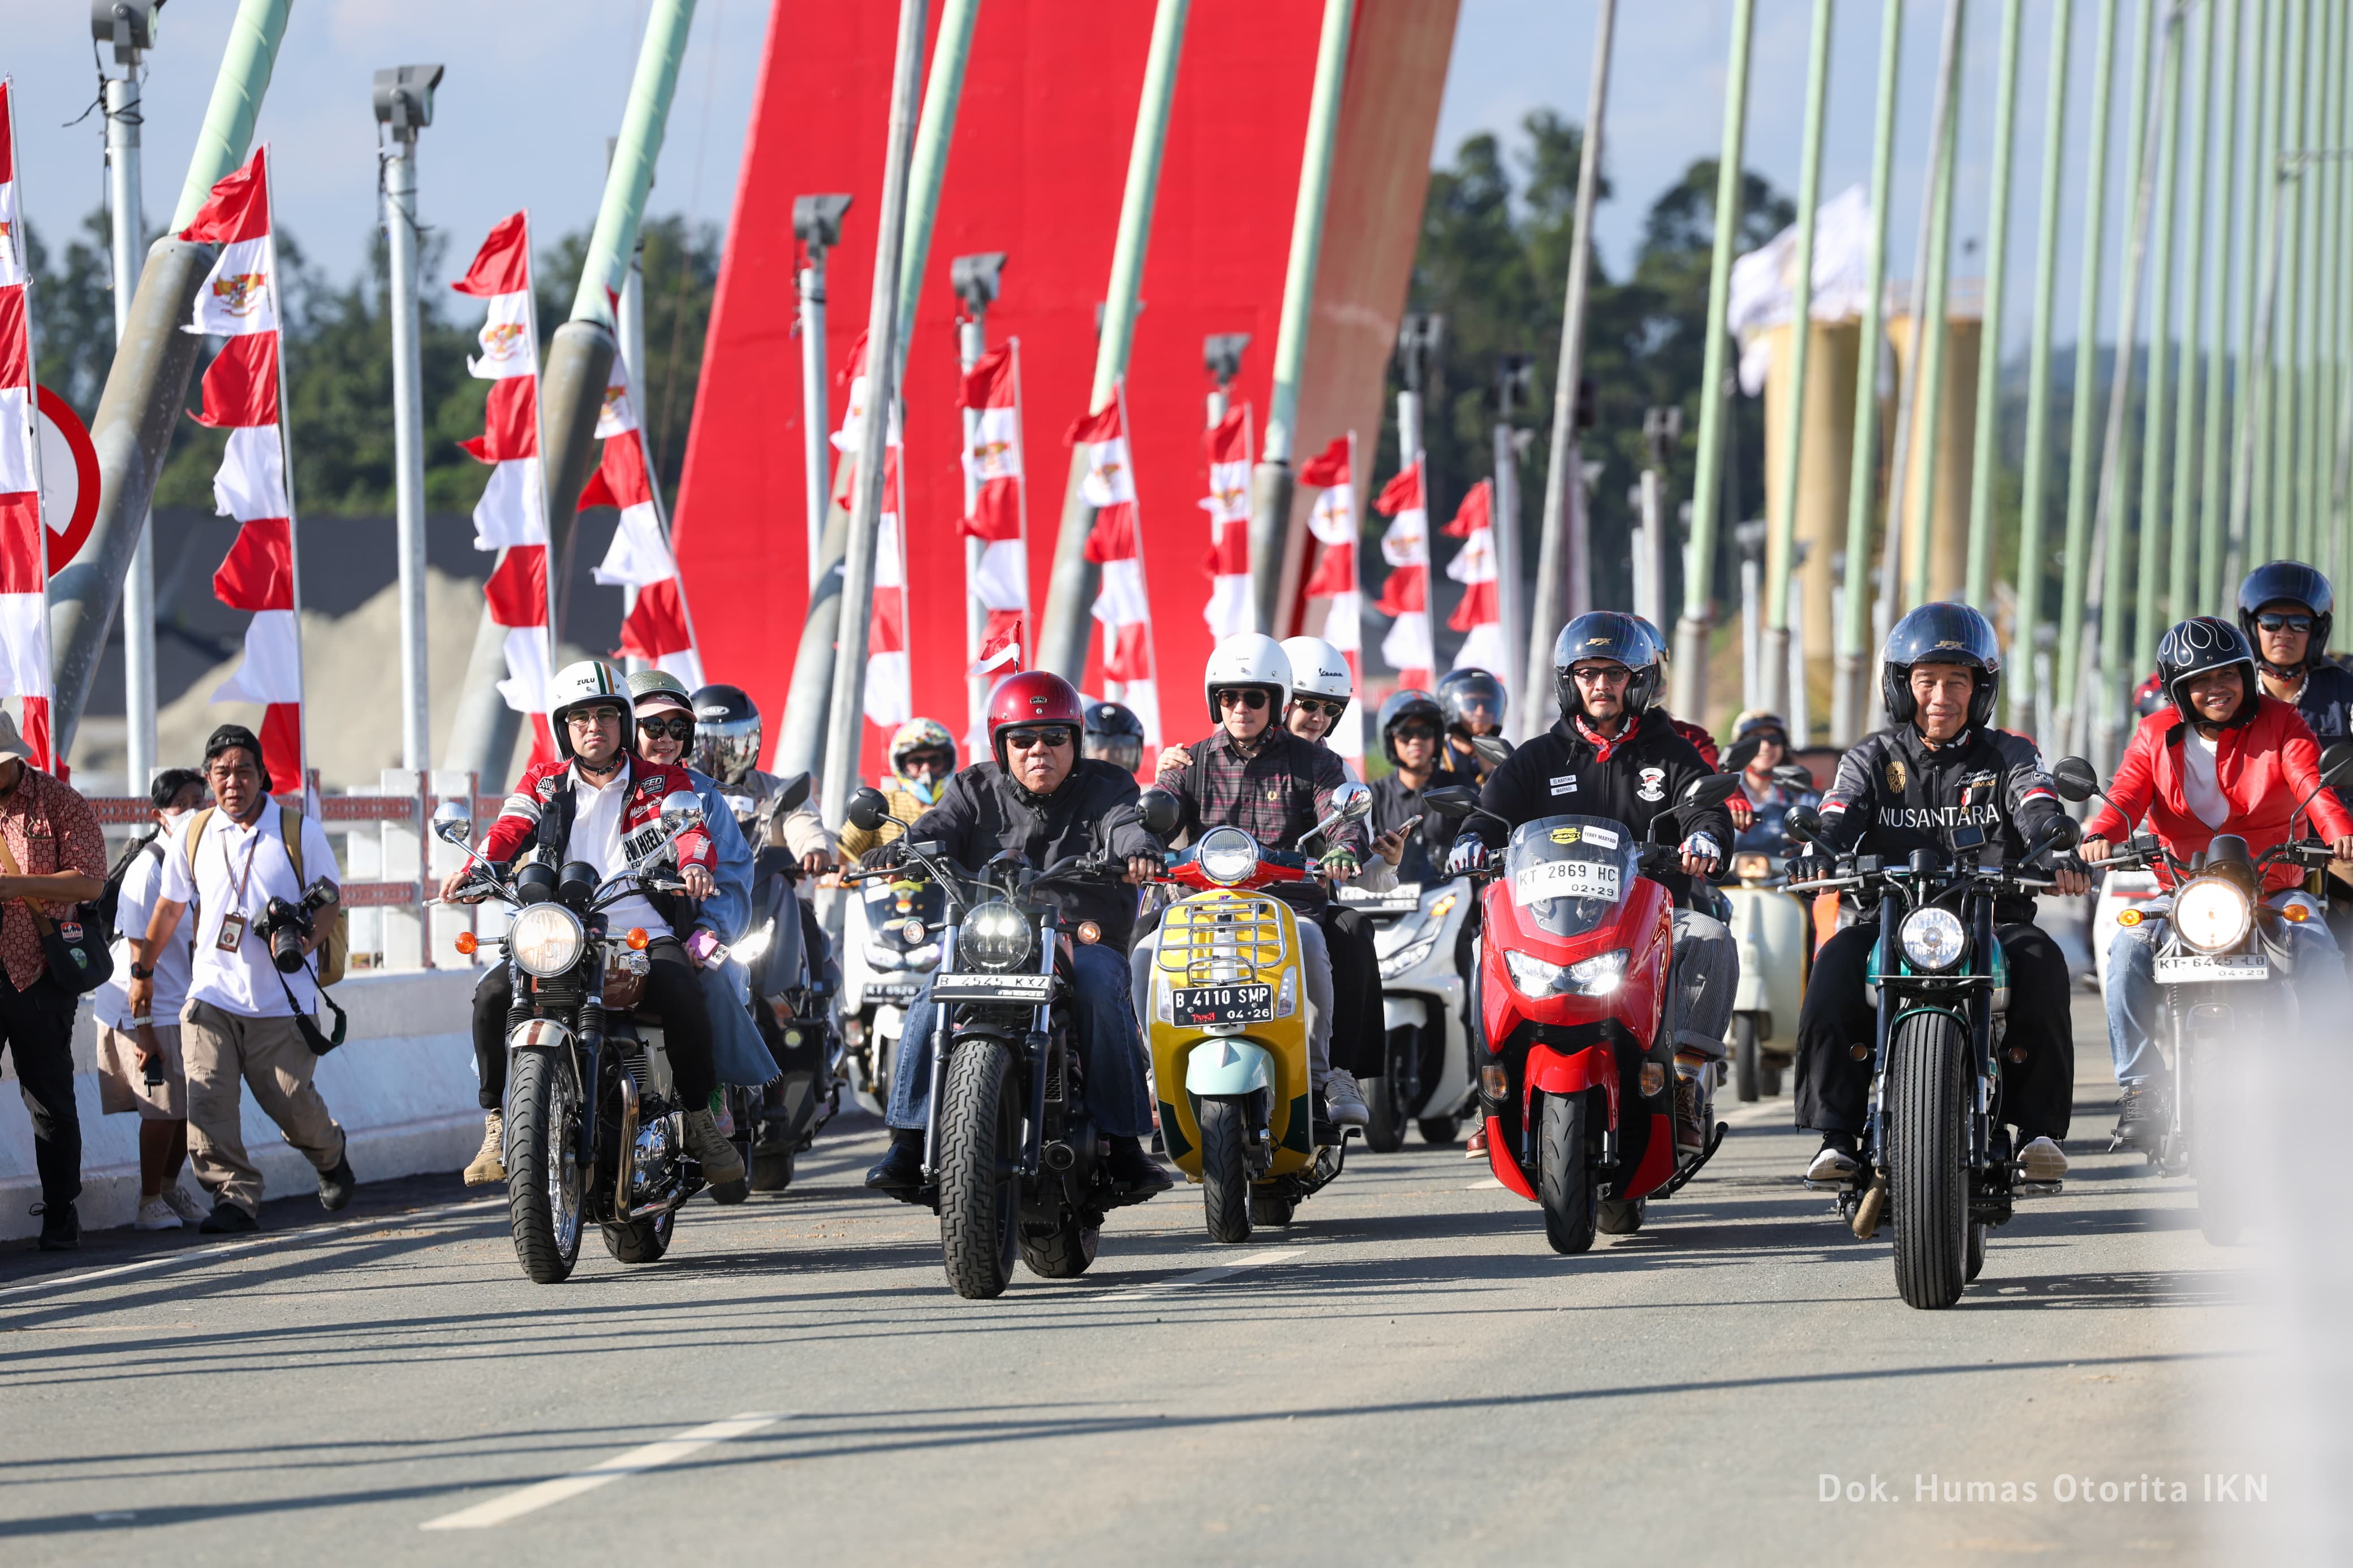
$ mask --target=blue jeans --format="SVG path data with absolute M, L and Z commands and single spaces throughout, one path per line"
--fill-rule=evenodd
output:
M 1072 1032 L 1084 1076 L 1086 1106 L 1099 1133 L 1113 1137 L 1145 1137 L 1151 1131 L 1151 1111 L 1145 1083 L 1145 1052 L 1129 1004 L 1128 965 L 1123 954 L 1096 944 L 1081 944 L 1071 955 L 1075 979 L 1071 998 Z M 928 984 L 909 1007 L 893 1068 L 886 1122 L 892 1129 L 919 1131 L 928 1126 L 932 1050 L 938 1016 Z
M 2168 1068 L 2155 1039 L 2159 1000 L 2153 970 L 2158 941 L 2166 922 L 2152 918 L 2138 927 L 2121 927 L 2111 943 L 2105 1004 L 2116 1079 L 2124 1088 L 2168 1077 Z M 2292 956 L 2294 986 L 2300 1014 L 2309 1019 L 2339 1019 L 2353 1010 L 2353 992 L 2341 954 L 2325 922 L 2316 918 L 2299 923 L 2279 922 Z

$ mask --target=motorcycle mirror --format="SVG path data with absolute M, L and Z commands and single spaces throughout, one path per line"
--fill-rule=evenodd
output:
M 860 788 L 853 795 L 845 813 L 847 821 L 865 832 L 871 833 L 879 829 L 889 817 L 887 801 L 880 790 L 870 786 Z
M 1447 819 L 1458 819 L 1467 816 L 1477 805 L 1477 793 L 1468 786 L 1448 785 L 1425 791 L 1421 796 L 1421 804 L 1425 811 Z
M 1724 803 L 1741 787 L 1739 774 L 1711 773 L 1694 780 L 1683 791 L 1682 804 L 1684 808 L 1704 809 Z
M 809 773 L 803 772 L 786 780 L 776 797 L 776 810 L 780 815 L 797 810 L 807 801 L 812 787 Z
M 2086 801 L 2098 792 L 2098 777 L 2091 763 L 2084 758 L 2071 756 L 2061 760 L 2052 771 L 2056 790 L 2064 800 L 2078 804 Z
M 1771 772 L 1771 780 L 1783 787 L 1802 791 L 1812 791 L 1817 785 L 1810 771 L 1801 764 L 1791 763 L 1784 763 L 1776 766 Z
M 1818 842 L 1822 825 L 1819 813 L 1810 806 L 1798 805 L 1788 809 L 1783 817 L 1783 828 L 1788 837 L 1799 842 L 1810 844 Z
M 681 790 L 666 795 L 661 804 L 660 818 L 663 830 L 673 838 L 704 823 L 705 816 L 700 798 L 692 791 Z
M 2334 786 L 2353 776 L 2353 742 L 2339 742 L 2324 750 L 2321 758 L 2320 780 L 2324 785 Z
M 1141 826 L 1155 837 L 1165 840 L 1178 827 L 1182 814 L 1181 802 L 1172 793 L 1155 787 L 1143 791 L 1137 802 L 1137 816 Z
M 1368 786 L 1354 781 L 1342 784 L 1333 793 L 1333 814 L 1343 821 L 1353 822 L 1361 820 L 1370 814 L 1373 797 Z
M 2045 850 L 2056 849 L 2063 852 L 2072 850 L 2079 845 L 2083 837 L 2082 826 L 2075 818 L 2062 814 L 2046 833 L 2044 844 Z
M 1472 745 L 1474 754 L 1491 769 L 1508 760 L 1514 751 L 1510 742 L 1499 735 L 1481 735 L 1472 737 Z
M 472 816 L 465 803 L 453 799 L 443 801 L 435 811 L 432 822 L 432 830 L 435 836 L 452 845 L 470 845 L 472 834 Z

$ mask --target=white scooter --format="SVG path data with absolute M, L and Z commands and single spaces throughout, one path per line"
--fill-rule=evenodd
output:
M 2125 909 L 2143 905 L 2163 891 L 2154 870 L 2110 868 L 2104 874 L 2089 932 L 2100 988 L 2104 996 L 2109 966 L 2109 947 L 2122 927 L 2118 917 Z
M 1375 946 L 1382 984 L 1386 1045 L 1384 1071 L 1363 1084 L 1370 1118 L 1365 1135 L 1367 1150 L 1384 1153 L 1402 1147 L 1409 1121 L 1417 1123 L 1426 1142 L 1434 1145 L 1453 1144 L 1475 1093 L 1465 1016 L 1466 984 L 1457 966 L 1456 947 L 1476 900 L 1469 878 L 1441 881 L 1405 883 L 1377 894 L 1345 886 L 1336 895 L 1344 905 L 1365 911 L 1375 921 Z
M 842 972 L 841 1028 L 853 1094 L 860 1105 L 877 1117 L 886 1113 L 892 1071 L 908 1008 L 939 963 L 945 916 L 944 895 L 934 884 L 920 879 L 894 879 L 849 889 L 840 967 Z
M 1811 954 L 1810 904 L 1787 890 L 1779 857 L 1756 850 L 1735 850 L 1731 868 L 1737 880 L 1721 888 L 1732 910 L 1728 924 L 1738 945 L 1739 970 L 1734 1007 L 1732 1054 L 1736 1095 L 1744 1103 L 1778 1095 L 1784 1069 L 1794 1061 L 1798 1019 Z

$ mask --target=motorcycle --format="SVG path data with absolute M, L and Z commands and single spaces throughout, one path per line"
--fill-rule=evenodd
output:
M 1949 859 L 1923 847 L 1894 867 L 1874 854 L 1838 856 L 1831 876 L 1790 885 L 1804 892 L 1879 890 L 1878 938 L 1866 975 L 1877 1018 L 1867 1125 L 1858 1171 L 1838 1192 L 1839 1209 L 1858 1238 L 1869 1240 L 1892 1213 L 1894 1269 L 1899 1294 L 1912 1308 L 1949 1308 L 1982 1269 L 1989 1230 L 2010 1222 L 2017 1197 L 2059 1188 L 2023 1182 L 2002 1112 L 2001 1064 L 2010 996 L 2008 963 L 1993 929 L 1997 899 L 2047 891 L 2053 881 L 1982 862 L 1988 834 L 1975 824 L 1947 829 Z M 2022 865 L 2074 847 L 2081 830 L 2073 818 L 2062 816 L 2027 850 Z M 1818 842 L 1820 816 L 1799 807 L 1786 819 L 1791 838 Z
M 2154 834 L 2143 829 L 2101 863 L 2114 875 L 2162 865 L 2171 874 L 2172 891 L 2118 911 L 2121 925 L 2159 924 L 2153 970 L 2162 1005 L 2156 1042 L 2168 1062 L 2171 1086 L 2164 1130 L 2144 1151 L 2151 1169 L 2160 1175 L 2194 1175 L 2201 1232 L 2212 1246 L 2232 1245 L 2262 1200 L 2239 1161 L 2198 1158 L 2199 1151 L 2237 1144 L 2261 1124 L 2263 1074 L 2245 1059 L 2266 1037 L 2293 1035 L 2299 1026 L 2295 995 L 2281 980 L 2292 977 L 2295 960 L 2284 927 L 2323 917 L 2324 908 L 2306 896 L 2274 910 L 2263 902 L 2264 872 L 2281 862 L 2299 866 L 2316 881 L 2333 858 L 2327 844 L 2295 837 L 2253 857 L 2240 835 L 2217 834 L 2204 852 L 2182 859 L 2164 848 Z M 2070 756 L 2053 768 L 2055 788 L 2070 803 L 2108 797 L 2088 761 Z M 2339 742 L 2322 755 L 2319 791 L 2353 776 L 2353 744 Z
M 1650 1198 L 1672 1196 L 1710 1160 L 1728 1129 L 1712 1120 L 1712 1093 L 1721 1064 L 1676 1049 L 1668 1016 L 1672 900 L 1657 879 L 1681 864 L 1675 847 L 1641 842 L 1619 821 L 1566 814 L 1514 827 L 1479 807 L 1471 789 L 1450 786 L 1424 794 L 1424 807 L 1451 817 L 1482 816 L 1511 835 L 1502 862 L 1480 871 L 1482 955 L 1475 982 L 1482 1042 L 1479 1094 L 1493 1173 L 1505 1188 L 1541 1205 L 1547 1242 L 1563 1255 L 1588 1251 L 1597 1234 L 1628 1234 L 1641 1228 Z M 1675 1147 L 1672 1091 L 1677 1075 L 1693 1083 L 1710 1135 L 1703 1148 L 1686 1152 Z M 1738 785 L 1735 775 L 1716 774 L 1693 782 L 1667 820 L 1677 822 L 1723 803 Z
M 1736 1094 L 1742 1103 L 1779 1095 L 1783 1072 L 1794 1062 L 1796 1024 L 1813 953 L 1811 911 L 1806 900 L 1788 892 L 1783 866 L 1786 839 L 1761 822 L 1736 846 L 1721 890 L 1731 910 L 1726 923 L 1738 944 L 1739 972 L 1734 1011 L 1732 1054 Z M 1813 777 L 1804 767 L 1785 763 L 1774 770 L 1775 782 L 1786 789 L 1811 791 Z
M 1042 1279 L 1075 1279 L 1092 1265 L 1107 1210 L 1152 1196 L 1113 1181 L 1103 1146 L 1085 1107 L 1083 1073 L 1069 1022 L 1071 943 L 1093 943 L 1101 935 L 1092 921 L 1072 921 L 1037 895 L 1052 883 L 1124 878 L 1126 861 L 1108 856 L 1073 856 L 1036 870 L 1012 852 L 1000 853 L 976 874 L 948 860 L 938 841 L 902 839 L 905 853 L 946 897 L 938 972 L 931 983 L 936 1023 L 923 1159 L 924 1184 L 913 1199 L 940 1215 L 943 1261 L 952 1289 L 966 1299 L 993 1299 L 1008 1289 L 1017 1258 Z M 871 788 L 860 790 L 848 809 L 849 820 L 871 832 L 888 814 L 882 795 Z M 894 868 L 880 868 L 842 877 L 851 886 L 901 875 Z
M 2104 995 L 2107 984 L 2110 948 L 2116 934 L 2127 923 L 2137 925 L 2147 917 L 2146 905 L 2164 892 L 2154 872 L 2125 863 L 2112 863 L 2102 879 L 2096 899 L 2088 938 L 2093 952 L 2097 984 Z M 2135 911 L 2127 921 L 2126 910 Z
M 1428 883 L 1405 883 L 1378 893 L 1344 886 L 1335 895 L 1343 905 L 1361 910 L 1372 919 L 1382 988 L 1386 1048 L 1383 1072 L 1363 1081 L 1370 1118 L 1364 1135 L 1367 1149 L 1385 1153 L 1402 1148 L 1409 1121 L 1417 1124 L 1427 1143 L 1451 1145 L 1476 1091 L 1471 1068 L 1466 983 L 1457 963 L 1461 933 L 1471 919 L 1476 892 L 1468 878 Z
M 1187 890 L 1163 914 L 1151 984 L 1149 1043 L 1162 1132 L 1169 1157 L 1188 1178 L 1202 1184 L 1208 1234 L 1220 1244 L 1247 1241 L 1254 1226 L 1287 1226 L 1299 1203 L 1338 1177 L 1345 1164 L 1346 1131 L 1330 1144 L 1316 1137 L 1308 1042 L 1310 1022 L 1296 917 L 1288 905 L 1260 889 L 1305 880 L 1314 874 L 1303 853 L 1266 849 L 1239 826 L 1212 827 L 1168 864 L 1166 879 Z M 1334 791 L 1334 808 L 1306 838 L 1369 815 L 1372 792 L 1351 782 Z M 1143 795 L 1143 825 L 1164 840 L 1176 823 L 1175 798 L 1155 789 Z
M 947 910 L 946 890 L 914 868 L 902 868 L 895 877 L 864 882 L 849 900 L 842 951 L 842 1030 L 852 1091 L 860 1105 L 876 1116 L 886 1114 L 890 1075 L 903 1028 L 906 1010 L 921 993 L 925 978 L 939 966 Z
M 649 972 L 645 931 L 608 931 L 604 910 L 634 891 L 683 892 L 683 882 L 654 874 L 678 837 L 704 820 L 698 796 L 681 790 L 663 798 L 659 827 L 632 840 L 633 858 L 617 874 L 604 879 L 586 862 L 525 865 L 511 877 L 471 846 L 471 817 L 462 802 L 447 802 L 435 813 L 434 832 L 475 862 L 469 889 L 510 906 L 513 919 L 502 939 L 512 978 L 504 1131 L 512 1237 L 524 1273 L 537 1284 L 561 1283 L 575 1268 L 584 1219 L 597 1223 L 611 1256 L 627 1265 L 657 1262 L 670 1247 L 676 1210 L 703 1185 L 701 1165 L 690 1153 L 659 1020 L 638 1011 Z M 459 937 L 459 951 L 471 954 L 477 942 L 470 931 Z

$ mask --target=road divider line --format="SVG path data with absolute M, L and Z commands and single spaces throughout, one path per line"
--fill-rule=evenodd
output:
M 1469 1191 L 1504 1190 L 1504 1184 L 1499 1178 L 1491 1176 L 1469 1184 L 1464 1190 Z
M 1096 1299 L 1107 1302 L 1143 1300 L 1166 1290 L 1213 1282 L 1250 1269 L 1286 1260 L 1302 1255 L 1305 1248 L 1287 1248 L 1259 1252 L 1242 1260 L 1207 1268 L 1141 1287 L 1111 1293 Z
M 691 1429 L 626 1452 L 572 1475 L 552 1479 L 420 1524 L 425 1531 L 488 1529 L 569 1500 L 621 1479 L 678 1463 L 706 1448 L 755 1433 L 788 1418 L 786 1413 L 747 1413 Z

